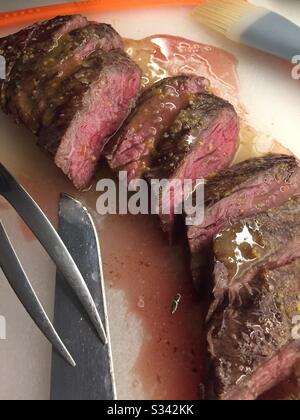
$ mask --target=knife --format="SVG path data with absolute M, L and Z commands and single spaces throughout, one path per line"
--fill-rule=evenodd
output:
M 106 302 L 101 257 L 97 232 L 91 217 L 88 212 L 79 201 L 63 194 L 60 201 L 59 218 L 59 233 L 69 251 L 82 274 L 87 286 L 90 291 L 103 322 L 108 340 L 108 345 L 104 346 L 100 344 L 98 339 L 85 314 L 81 309 L 72 291 L 60 279 L 60 272 L 57 273 L 55 300 L 54 325 L 57 332 L 68 347 L 76 362 L 76 368 L 71 368 L 60 356 L 57 352 L 53 352 L 52 361 L 51 386 L 51 400 L 116 400 L 116 393 L 108 325 Z

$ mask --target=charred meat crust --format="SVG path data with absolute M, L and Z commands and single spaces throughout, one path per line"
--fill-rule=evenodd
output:
M 41 50 L 45 52 L 31 48 L 29 54 L 26 50 L 22 55 L 22 59 L 17 61 L 14 67 L 10 83 L 8 83 L 6 91 L 7 103 L 7 110 L 36 134 L 40 130 L 43 114 L 53 100 L 53 96 L 58 94 L 61 82 L 80 67 L 88 56 L 98 49 L 109 51 L 116 48 L 121 48 L 123 44 L 120 37 L 109 25 L 103 24 L 91 24 L 86 27 L 74 30 L 59 37 L 58 39 L 55 33 L 51 43 L 49 40 L 42 45 Z M 27 53 L 29 58 L 24 58 Z
M 6 76 L 8 77 L 12 68 L 13 68 L 15 62 L 20 56 L 35 32 L 38 25 L 35 24 L 22 30 L 16 33 L 0 39 L 0 54 L 5 57 L 6 61 Z
M 10 83 L 14 83 L 16 65 L 20 66 L 25 65 L 27 61 L 30 61 L 32 56 L 43 54 L 48 51 L 59 38 L 64 34 L 76 29 L 85 27 L 88 23 L 85 17 L 78 15 L 72 15 L 70 16 L 59 16 L 50 20 L 35 24 L 16 33 L 0 40 L 0 54 L 4 56 L 7 62 L 6 75 L 6 79 L 1 84 L 1 106 L 4 112 L 9 112 L 7 108 L 7 102 L 9 98 L 9 94 L 6 89 Z
M 254 178 L 263 173 L 267 175 L 270 170 L 272 170 L 272 176 L 275 181 L 286 180 L 287 182 L 299 166 L 297 159 L 293 156 L 277 154 L 270 154 L 263 157 L 249 159 L 220 172 L 210 179 L 206 185 L 205 194 L 207 206 L 211 206 L 223 199 L 242 189 L 241 186 L 252 177 Z
M 251 159 L 236 165 L 227 170 L 221 172 L 206 183 L 205 188 L 205 211 L 204 220 L 199 226 L 192 226 L 188 228 L 188 238 L 192 256 L 192 266 L 193 276 L 196 284 L 200 283 L 199 267 L 198 260 L 201 260 L 201 253 L 210 248 L 214 237 L 230 222 L 232 224 L 239 219 L 252 216 L 281 205 L 294 195 L 300 193 L 300 169 L 298 161 L 293 156 L 279 155 L 269 155 L 262 158 Z
M 214 244 L 215 265 L 214 280 L 214 295 L 216 300 L 213 306 L 220 302 L 228 295 L 230 302 L 240 301 L 245 290 L 252 290 L 252 281 L 256 274 L 263 269 L 270 269 L 279 267 L 287 264 L 300 256 L 300 195 L 291 198 L 281 206 L 267 211 L 250 218 L 243 219 L 221 231 L 215 239 Z
M 266 270 L 259 273 L 253 281 L 251 292 L 244 292 L 242 306 L 220 305 L 210 321 L 208 334 L 209 352 L 214 367 L 214 386 L 216 394 L 220 399 L 239 399 L 244 400 L 255 399 L 288 377 L 300 356 L 300 341 L 295 341 L 292 336 L 293 325 L 293 317 L 297 311 L 299 303 L 300 287 L 300 260 L 296 259 L 291 263 L 283 267 L 273 270 Z
M 195 252 L 207 245 L 218 232 L 218 223 L 222 227 L 230 220 L 238 219 L 252 213 L 257 214 L 266 210 L 272 207 L 276 207 L 286 201 L 300 190 L 300 167 L 298 162 L 293 156 L 281 155 L 269 155 L 262 158 L 257 158 L 245 161 L 219 173 L 208 181 L 205 186 L 205 220 L 201 225 L 189 228 L 188 236 L 189 238 L 191 251 Z
M 106 142 L 115 133 L 134 106 L 139 93 L 141 74 L 139 67 L 121 50 L 123 43 L 119 34 L 108 24 L 88 23 L 86 18 L 79 15 L 58 17 L 36 25 L 0 41 L 1 50 L 10 60 L 8 77 L 1 86 L 2 107 L 5 112 L 12 114 L 17 122 L 23 124 L 39 137 L 38 143 L 55 156 L 55 162 L 73 182 L 77 188 L 85 188 L 89 185 Z M 18 52 L 14 58 L 9 56 L 13 48 Z M 13 45 L 17 42 L 18 46 Z
M 224 198 L 231 198 L 240 185 L 249 187 L 249 180 L 256 180 L 255 188 L 261 188 L 261 181 L 271 175 L 272 184 L 278 184 L 275 192 L 268 187 L 265 191 L 267 197 L 279 191 L 281 195 L 272 202 L 273 207 L 262 212 L 263 205 L 254 210 L 255 215 L 237 220 L 228 221 L 226 228 L 220 230 L 214 239 L 214 299 L 207 316 L 208 328 L 208 347 L 212 364 L 214 388 L 217 398 L 225 400 L 254 400 L 289 377 L 300 360 L 300 341 L 293 337 L 293 317 L 299 312 L 300 296 L 300 225 L 299 164 L 294 158 L 280 155 L 260 159 L 252 175 L 249 170 L 253 164 L 249 161 L 238 165 L 238 174 L 232 168 L 225 173 L 229 174 L 222 180 L 221 173 L 208 187 L 208 202 L 213 206 Z M 290 390 L 293 395 L 297 395 L 298 383 L 295 389 Z M 229 177 L 233 178 L 232 186 L 228 184 Z M 265 166 L 267 172 L 261 170 Z

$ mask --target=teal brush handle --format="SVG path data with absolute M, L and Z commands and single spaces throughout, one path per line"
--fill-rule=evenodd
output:
M 300 55 L 300 27 L 299 27 L 287 19 L 273 12 L 269 12 L 259 18 L 240 34 L 240 41 L 247 45 L 264 51 L 289 61 L 296 55 Z

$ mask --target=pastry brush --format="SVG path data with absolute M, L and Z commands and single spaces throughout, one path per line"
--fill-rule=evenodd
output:
M 205 0 L 192 11 L 194 17 L 200 22 L 210 28 L 219 32 L 231 40 L 238 42 L 274 55 L 287 60 L 291 61 L 294 56 L 300 54 L 300 28 L 294 23 L 280 15 L 265 8 L 259 7 L 242 0 Z

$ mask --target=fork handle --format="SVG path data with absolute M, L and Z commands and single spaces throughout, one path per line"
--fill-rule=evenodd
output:
M 100 317 L 96 306 L 89 290 L 78 268 L 64 243 L 42 210 L 27 192 L 7 170 L 1 163 L 0 165 L 0 192 L 15 209 L 38 239 L 59 270 L 78 298 L 91 320 L 103 344 L 107 344 L 107 339 L 103 324 Z

